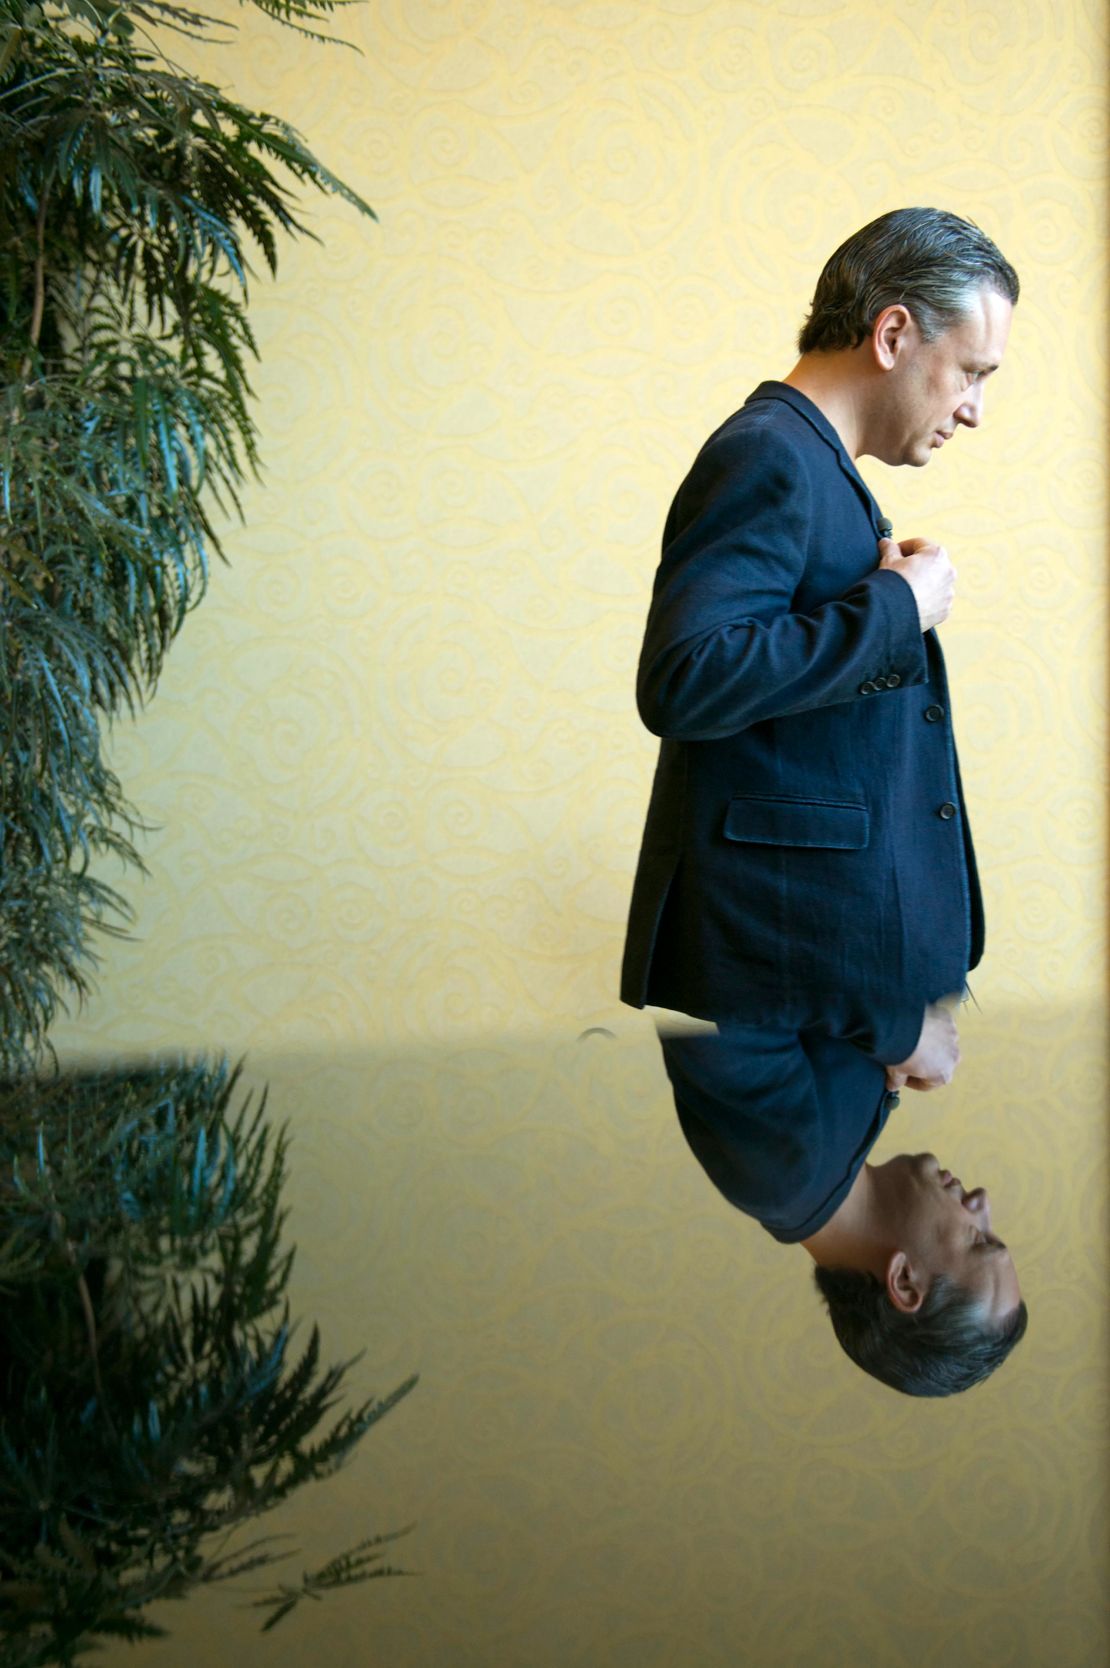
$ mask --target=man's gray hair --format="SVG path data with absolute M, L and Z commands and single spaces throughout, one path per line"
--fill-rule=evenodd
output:
M 908 307 L 926 341 L 931 341 L 968 312 L 974 295 L 982 288 L 992 289 L 1014 304 L 1019 297 L 1019 277 L 995 245 L 976 225 L 948 212 L 929 208 L 906 208 L 884 214 L 849 237 L 828 260 L 819 278 L 808 319 L 798 336 L 800 353 L 853 349 L 866 340 L 880 311 L 898 302 Z
M 1023 1300 L 1003 1322 L 985 1323 L 980 1314 L 980 1301 L 945 1275 L 935 1277 L 920 1309 L 910 1315 L 895 1308 L 882 1282 L 870 1272 L 852 1269 L 832 1269 L 817 1265 L 814 1270 L 816 1284 L 825 1300 L 835 1334 L 846 1354 L 864 1371 L 894 1389 L 916 1396 L 939 1397 L 961 1392 L 988 1378 L 1025 1334 L 1029 1313 Z

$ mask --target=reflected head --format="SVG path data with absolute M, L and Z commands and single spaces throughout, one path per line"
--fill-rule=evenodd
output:
M 852 235 L 833 253 L 819 277 L 809 317 L 799 336 L 800 353 L 849 350 L 859 346 L 869 337 L 873 323 L 884 308 L 902 302 L 912 315 L 925 342 L 932 341 L 969 312 L 974 296 L 985 287 L 1016 305 L 1020 285 L 1015 271 L 991 240 L 973 223 L 945 211 L 928 208 L 907 208 L 885 214 Z
M 911 1395 L 940 1397 L 961 1392 L 989 1377 L 1025 1333 L 1029 1313 L 1023 1300 L 1001 1323 L 984 1317 L 981 1297 L 941 1274 L 935 1277 L 919 1308 L 910 1313 L 893 1305 L 884 1284 L 872 1273 L 854 1269 L 833 1269 L 816 1266 L 815 1281 L 827 1305 L 834 1331 L 845 1353 L 863 1370 L 890 1387 Z

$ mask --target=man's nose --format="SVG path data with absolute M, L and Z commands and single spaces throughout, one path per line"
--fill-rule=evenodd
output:
M 983 387 L 981 383 L 976 382 L 969 389 L 954 414 L 955 420 L 959 423 L 972 428 L 977 427 L 982 419 L 983 403 Z
M 985 1228 L 990 1229 L 990 1207 L 989 1196 L 986 1189 L 982 1187 L 978 1187 L 967 1193 L 964 1200 L 965 1206 L 979 1217 Z

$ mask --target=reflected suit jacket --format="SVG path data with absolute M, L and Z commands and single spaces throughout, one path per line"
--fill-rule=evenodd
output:
M 921 633 L 913 591 L 898 574 L 877 568 L 880 510 L 830 424 L 806 397 L 782 383 L 767 382 L 706 442 L 670 507 L 639 666 L 637 696 L 641 719 L 662 740 L 631 903 L 622 977 L 622 999 L 638 1008 L 650 1003 L 708 1019 L 821 1027 L 889 1063 L 907 1058 L 916 1043 L 925 1003 L 960 990 L 983 948 L 982 904 L 956 757 L 943 660 L 935 632 Z

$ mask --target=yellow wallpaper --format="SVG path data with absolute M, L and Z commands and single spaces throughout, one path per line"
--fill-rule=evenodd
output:
M 899 202 L 931 201 L 977 217 L 1018 267 L 1025 287 L 1006 365 L 990 389 L 986 424 L 920 473 L 864 465 L 900 535 L 922 532 L 948 543 L 960 572 L 958 607 L 945 633 L 989 909 L 989 956 L 976 986 L 980 1002 L 1068 997 L 1100 987 L 1102 974 L 1104 146 L 1101 12 L 1026 0 L 826 4 L 377 0 L 342 19 L 364 55 L 313 47 L 239 11 L 240 44 L 207 61 L 246 98 L 287 114 L 381 214 L 378 228 L 331 199 L 308 205 L 324 244 L 289 249 L 279 284 L 254 286 L 266 486 L 247 495 L 248 523 L 179 644 L 149 716 L 117 733 L 123 779 L 160 831 L 145 844 L 153 879 L 135 885 L 138 943 L 110 949 L 102 993 L 78 1034 L 133 1043 L 414 1038 L 617 1022 L 615 969 L 654 751 L 632 708 L 632 677 L 664 511 L 698 444 L 763 375 L 783 374 L 820 265 L 845 232 Z
M 425 1380 L 305 1530 L 319 1550 L 417 1515 L 416 1582 L 339 1596 L 288 1636 L 308 1660 L 324 1627 L 332 1661 L 382 1661 L 498 1668 L 927 1665 L 987 1647 L 1000 1664 L 1089 1668 L 1104 1661 L 1106 1175 L 1104 1125 L 1106 8 L 1015 0 L 373 0 L 341 20 L 362 54 L 316 49 L 236 8 L 239 43 L 205 62 L 243 98 L 286 115 L 381 215 L 376 227 L 330 199 L 307 205 L 325 245 L 289 248 L 278 283 L 254 286 L 265 479 L 143 719 L 116 730 L 116 768 L 152 823 L 134 943 L 108 946 L 99 996 L 57 1038 L 79 1048 L 249 1047 L 260 1075 L 277 1055 L 275 1110 L 298 1125 L 303 1166 L 301 1302 L 337 1353 L 369 1343 L 368 1386 L 423 1368 Z M 960 1081 L 885 1139 L 943 1148 L 993 1189 L 998 1227 L 1015 1248 L 1033 1318 L 1020 1363 L 960 1406 L 922 1411 L 871 1391 L 814 1323 L 805 1270 L 726 1209 L 680 1146 L 646 1021 L 615 1003 L 624 915 L 655 751 L 634 713 L 631 683 L 664 513 L 696 447 L 762 377 L 783 374 L 821 262 L 846 233 L 887 207 L 932 202 L 979 220 L 1021 272 L 1023 291 L 1005 367 L 989 386 L 986 424 L 916 473 L 863 466 L 897 532 L 946 542 L 960 571 L 957 606 L 943 633 L 988 908 L 988 943 Z M 166 1647 L 161 1660 L 251 1661 L 251 1614 L 228 1633 L 202 1608 L 168 1618 L 194 1645 Z M 618 1033 L 574 1048 L 589 1025 Z

